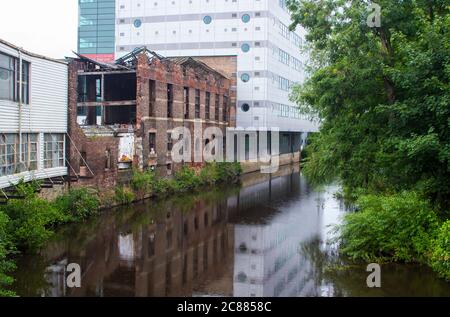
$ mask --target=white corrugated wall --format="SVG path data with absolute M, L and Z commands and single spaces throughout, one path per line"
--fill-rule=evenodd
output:
M 62 167 L 49 169 L 42 169 L 43 163 L 43 133 L 67 133 L 68 95 L 68 68 L 67 64 L 21 53 L 22 59 L 30 63 L 30 105 L 22 105 L 22 133 L 40 133 L 40 158 L 38 170 L 33 172 L 26 172 L 14 175 L 0 177 L 0 188 L 9 187 L 11 182 L 15 182 L 23 178 L 27 181 L 33 179 L 40 179 L 66 175 L 67 171 L 66 167 Z M 17 102 L 4 100 L 0 100 L 0 133 L 18 133 L 19 129 L 19 108 Z M 0 43 L 0 52 L 4 53 L 11 56 L 19 57 L 18 51 L 7 45 Z

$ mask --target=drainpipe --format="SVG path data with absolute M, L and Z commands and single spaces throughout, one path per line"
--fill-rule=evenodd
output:
M 23 99 L 22 92 L 22 71 L 23 73 L 22 56 L 20 48 L 18 52 L 19 54 L 19 98 L 18 102 L 19 114 L 19 161 L 20 163 L 24 163 L 22 157 L 22 106 L 22 97 Z

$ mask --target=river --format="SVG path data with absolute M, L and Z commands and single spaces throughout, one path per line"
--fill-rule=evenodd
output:
M 297 167 L 288 166 L 271 176 L 258 173 L 244 176 L 241 186 L 224 186 L 199 193 L 157 201 L 150 200 L 130 206 L 112 209 L 85 223 L 69 226 L 58 232 L 38 255 L 24 256 L 19 259 L 13 289 L 19 296 L 234 296 L 238 297 L 317 296 L 450 296 L 450 284 L 438 278 L 427 266 L 396 264 L 381 264 L 381 288 L 368 288 L 367 281 L 366 263 L 354 263 L 339 255 L 337 245 L 332 242 L 333 234 L 332 229 L 347 211 L 343 203 L 334 197 L 337 187 L 332 185 L 318 191 L 309 186 Z M 81 288 L 67 287 L 65 269 L 68 263 L 78 263 L 81 268 Z

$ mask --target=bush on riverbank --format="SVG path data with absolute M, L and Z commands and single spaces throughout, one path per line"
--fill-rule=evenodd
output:
M 63 212 L 67 219 L 65 220 L 76 222 L 83 221 L 96 214 L 97 214 L 99 208 L 100 202 L 96 192 L 90 189 L 86 188 L 80 188 L 78 189 L 72 189 L 67 193 L 62 195 L 55 200 L 55 205 L 59 211 Z
M 448 278 L 450 273 L 449 266 L 449 222 L 442 224 L 430 204 L 414 192 L 403 192 L 403 193 L 386 196 L 365 195 L 359 198 L 357 204 L 360 211 L 346 215 L 342 224 L 339 228 L 342 246 L 341 251 L 353 259 L 361 259 L 369 262 L 384 261 L 394 261 L 427 263 L 431 266 L 442 276 Z
M 242 172 L 242 169 L 239 163 L 208 163 L 205 167 L 198 171 L 192 168 L 185 166 L 175 173 L 173 179 L 165 178 L 157 178 L 153 171 L 134 171 L 130 186 L 138 200 L 151 195 L 158 196 L 162 196 L 179 193 L 183 193 L 201 188 L 203 186 L 209 186 L 221 183 L 231 182 L 235 183 Z M 122 197 L 122 192 L 117 193 Z
M 135 196 L 132 190 L 123 186 L 117 186 L 115 190 L 115 195 L 114 199 L 116 203 L 124 205 L 128 205 L 132 203 L 135 199 Z
M 0 296 L 13 296 L 13 293 L 5 290 L 3 288 L 12 284 L 13 280 L 10 276 L 6 275 L 15 268 L 14 262 L 7 259 L 12 254 L 14 250 L 12 241 L 10 235 L 8 231 L 9 219 L 7 215 L 2 211 L 0 209 Z

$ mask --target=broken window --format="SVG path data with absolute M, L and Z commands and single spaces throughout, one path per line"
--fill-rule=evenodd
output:
M 137 81 L 136 77 L 136 73 L 122 73 L 104 74 L 104 101 L 132 101 L 136 100 Z
M 128 72 L 124 73 L 120 72 L 112 72 L 105 74 L 96 74 L 82 75 L 78 76 L 78 97 L 77 122 L 82 125 L 98 125 L 105 124 L 109 125 L 116 124 L 134 124 L 136 121 L 136 76 L 135 72 Z
M 200 118 L 200 90 L 198 89 L 196 89 L 195 96 L 195 118 Z
M 171 84 L 167 84 L 167 116 L 168 118 L 172 118 L 173 116 L 173 85 Z

